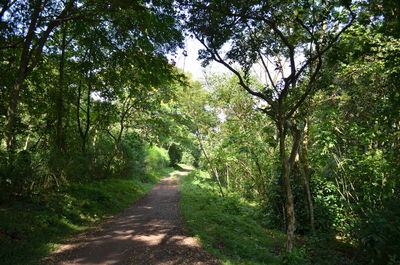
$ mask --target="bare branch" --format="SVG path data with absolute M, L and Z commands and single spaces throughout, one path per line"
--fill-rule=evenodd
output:
M 0 18 L 1 20 L 3 16 L 6 11 L 10 9 L 13 4 L 14 6 L 14 2 L 15 4 L 16 0 L 14 0 L 10 2 L 8 1 L 10 0 L 6 0 L 0 12 Z
M 270 81 L 272 86 L 276 93 L 278 93 L 278 91 L 274 81 L 272 78 L 272 77 L 266 63 L 261 53 L 258 50 L 258 54 L 262 63 L 263 66 L 267 74 L 268 78 Z
M 315 80 L 316 82 L 317 77 L 322 66 L 322 59 L 323 58 L 319 57 L 318 63 L 308 83 L 306 90 L 301 97 L 294 106 L 286 115 L 286 119 L 287 119 L 291 118 L 294 113 L 302 104 L 311 93 L 312 92 L 314 85 Z
M 245 81 L 241 74 L 230 65 L 226 62 L 221 57 L 216 49 L 211 50 L 205 43 L 202 39 L 197 36 L 196 37 L 202 44 L 205 48 L 211 55 L 213 59 L 214 60 L 219 63 L 223 65 L 227 68 L 234 74 L 238 77 L 239 81 L 239 83 L 246 91 L 252 95 L 260 98 L 264 100 L 269 104 L 272 106 L 273 102 L 271 98 L 269 98 L 262 93 L 257 91 L 252 90 L 245 82 Z

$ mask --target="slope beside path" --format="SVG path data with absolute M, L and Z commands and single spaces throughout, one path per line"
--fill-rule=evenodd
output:
M 179 212 L 179 178 L 188 172 L 181 171 L 172 174 L 155 185 L 151 191 L 132 206 L 106 222 L 98 230 L 81 234 L 44 259 L 44 264 L 71 265 L 112 265 L 116 264 L 159 265 L 196 264 L 207 265 L 219 264 L 211 255 L 204 251 L 196 240 L 192 237 L 186 236 L 183 230 Z

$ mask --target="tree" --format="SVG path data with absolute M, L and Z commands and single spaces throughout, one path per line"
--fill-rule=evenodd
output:
M 299 148 L 302 130 L 302 125 L 297 122 L 298 111 L 307 98 L 315 92 L 315 83 L 319 76 L 323 63 L 323 56 L 337 41 L 343 32 L 347 30 L 354 21 L 355 15 L 350 6 L 350 2 L 330 1 L 300 1 L 296 2 L 288 1 L 270 1 L 266 2 L 254 1 L 216 1 L 209 0 L 192 2 L 181 1 L 182 6 L 188 9 L 188 16 L 186 24 L 189 31 L 203 44 L 204 48 L 198 56 L 206 64 L 212 60 L 221 64 L 235 74 L 242 88 L 252 95 L 260 100 L 260 109 L 274 121 L 278 135 L 281 171 L 284 194 L 286 201 L 287 241 L 287 250 L 291 251 L 293 247 L 295 227 L 295 219 L 293 195 L 290 182 L 290 174 Z M 266 74 L 263 88 L 253 87 L 248 82 L 251 69 L 256 62 L 260 62 Z M 290 132 L 292 132 L 292 144 L 288 155 L 286 149 Z M 241 70 L 235 69 L 235 64 L 239 66 Z
M 210 158 L 208 149 L 205 143 L 205 139 L 207 135 L 211 134 L 213 130 L 217 127 L 218 119 L 215 109 L 210 108 L 209 99 L 210 101 L 210 93 L 204 89 L 201 83 L 197 81 L 195 81 L 183 87 L 177 94 L 180 107 L 184 112 L 184 116 L 186 119 L 186 123 L 191 132 L 195 135 L 200 152 L 204 157 L 214 179 L 217 183 L 219 188 L 220 193 L 223 197 L 224 195 L 221 182 L 215 163 Z
M 13 19 L 6 20 L 6 24 L 13 32 L 5 38 L 8 42 L 2 48 L 18 47 L 20 50 L 19 62 L 15 76 L 15 81 L 9 93 L 9 103 L 7 107 L 6 136 L 6 144 L 10 154 L 14 153 L 16 146 L 15 139 L 18 114 L 18 107 L 20 100 L 20 96 L 21 90 L 27 77 L 37 65 L 40 61 L 43 49 L 52 32 L 71 16 L 75 7 L 75 0 L 68 1 L 62 5 L 54 5 L 45 1 L 39 0 L 26 3 L 19 1 L 8 1 L 2 6 L 1 15 L 2 20 L 6 12 L 13 14 L 21 14 L 20 16 L 12 17 Z M 21 34 L 17 27 L 22 26 L 24 29 Z M 45 17 L 51 17 L 50 21 Z

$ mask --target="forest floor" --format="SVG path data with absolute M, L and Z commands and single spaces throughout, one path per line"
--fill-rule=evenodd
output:
M 43 264 L 71 265 L 76 264 L 89 265 L 100 264 L 104 265 L 119 264 L 158 264 L 162 265 L 183 264 L 218 264 L 218 261 L 202 249 L 196 239 L 185 235 L 179 212 L 179 203 L 180 193 L 178 189 L 180 177 L 187 174 L 187 170 L 173 173 L 156 184 L 151 191 L 132 206 L 119 214 L 107 220 L 99 227 L 74 237 L 57 250 L 43 260 Z

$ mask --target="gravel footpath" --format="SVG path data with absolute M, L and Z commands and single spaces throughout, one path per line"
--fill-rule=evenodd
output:
M 67 242 L 66 244 L 43 260 L 43 264 L 72 265 L 109 265 L 120 264 L 155 265 L 200 264 L 204 265 L 219 264 L 216 259 L 202 249 L 198 242 L 192 237 L 186 236 L 183 230 L 179 212 L 179 201 L 180 193 L 178 189 L 180 176 L 188 173 L 181 171 L 165 178 L 155 185 L 151 191 L 132 206 L 116 216 L 109 219 L 99 228 L 80 235 Z

